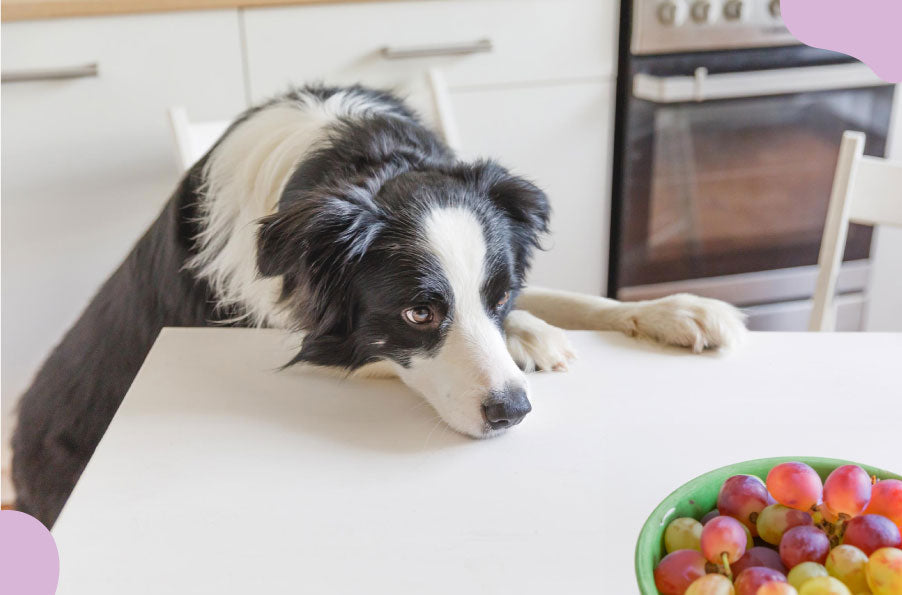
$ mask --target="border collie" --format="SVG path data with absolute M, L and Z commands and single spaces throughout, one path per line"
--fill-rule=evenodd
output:
M 162 326 L 225 324 L 291 329 L 303 337 L 301 349 L 290 362 L 337 368 L 361 375 L 396 376 L 423 396 L 454 430 L 476 437 L 491 437 L 519 423 L 530 410 L 525 370 L 564 370 L 574 354 L 560 328 L 616 331 L 698 350 L 735 345 L 745 333 L 742 314 L 726 303 L 687 295 L 635 303 L 525 287 L 531 256 L 547 229 L 551 209 L 543 191 L 492 161 L 461 162 L 402 102 L 390 94 L 354 86 L 349 88 L 306 87 L 292 91 L 242 114 L 184 178 L 163 211 L 46 360 L 21 402 L 15 436 L 13 472 L 19 508 L 51 526 L 114 414 Z

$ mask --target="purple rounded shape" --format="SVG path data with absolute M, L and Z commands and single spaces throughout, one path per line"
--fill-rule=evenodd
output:
M 894 83 L 902 81 L 902 30 L 902 0 L 781 0 L 781 11 L 783 20 L 790 32 L 806 45 L 837 51 L 854 57 L 865 63 L 883 80 Z
M 5 510 L 0 512 L 0 593 L 14 593 L 20 595 L 53 595 L 56 591 L 59 575 L 59 555 L 54 539 L 44 525 L 29 515 L 17 511 Z

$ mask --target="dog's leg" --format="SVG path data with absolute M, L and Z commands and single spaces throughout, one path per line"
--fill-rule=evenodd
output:
M 528 372 L 539 370 L 565 371 L 570 360 L 574 359 L 575 353 L 566 335 L 562 329 L 553 326 L 524 310 L 512 310 L 504 322 L 507 347 L 511 355 L 520 368 Z
M 648 338 L 662 343 L 687 347 L 698 353 L 707 348 L 730 348 L 741 342 L 747 333 L 744 323 L 745 316 L 736 308 L 722 301 L 685 294 L 678 294 L 654 300 L 635 302 L 626 302 L 569 292 L 528 287 L 518 297 L 516 306 L 526 310 L 553 325 L 569 330 L 615 330 L 631 336 Z

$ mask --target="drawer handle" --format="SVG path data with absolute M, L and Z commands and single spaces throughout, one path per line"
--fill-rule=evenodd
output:
M 99 68 L 97 63 L 66 67 L 39 69 L 32 69 L 4 72 L 0 73 L 0 82 L 5 83 L 28 82 L 84 78 L 99 76 Z
M 472 42 L 441 44 L 442 45 L 397 47 L 387 46 L 380 50 L 384 59 L 397 60 L 428 57 L 462 55 L 492 52 L 494 43 L 489 39 L 481 39 Z

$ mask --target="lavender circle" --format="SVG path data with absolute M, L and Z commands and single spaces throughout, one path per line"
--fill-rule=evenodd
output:
M 14 593 L 20 595 L 52 595 L 56 591 L 59 575 L 59 556 L 55 542 L 51 534 L 39 521 L 27 514 L 10 510 L 0 511 L 0 593 Z

